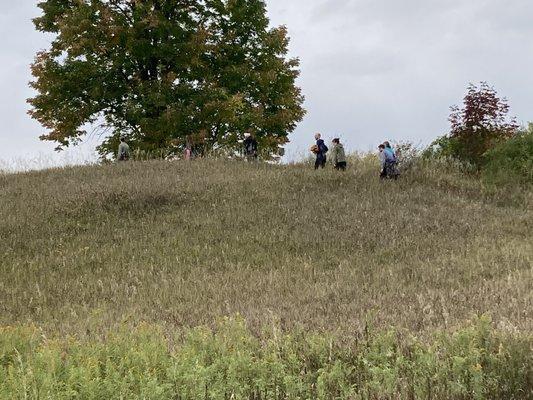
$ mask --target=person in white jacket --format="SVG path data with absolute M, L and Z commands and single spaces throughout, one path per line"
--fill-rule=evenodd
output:
M 120 139 L 120 143 L 117 154 L 117 160 L 120 161 L 128 161 L 130 157 L 131 153 L 130 148 L 126 141 L 125 137 L 121 137 Z

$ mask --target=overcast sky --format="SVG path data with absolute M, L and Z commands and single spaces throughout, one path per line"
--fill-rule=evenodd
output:
M 301 58 L 302 75 L 299 83 L 306 97 L 307 116 L 292 135 L 288 153 L 293 157 L 307 152 L 314 132 L 321 131 L 329 139 L 339 135 L 350 150 L 369 150 L 385 139 L 427 143 L 448 129 L 449 105 L 460 103 L 469 82 L 487 81 L 509 100 L 512 112 L 522 124 L 533 119 L 533 0 L 267 0 L 272 25 L 287 25 L 291 38 L 291 55 Z M 37 0 L 0 0 L 0 157 L 2 164 L 41 166 L 57 163 L 89 160 L 98 141 L 96 137 L 89 138 L 81 148 L 57 155 L 53 152 L 54 144 L 39 142 L 38 137 L 44 130 L 28 117 L 26 99 L 33 94 L 26 84 L 30 79 L 29 66 L 36 52 L 47 47 L 49 39 L 34 30 L 31 19 L 38 15 Z

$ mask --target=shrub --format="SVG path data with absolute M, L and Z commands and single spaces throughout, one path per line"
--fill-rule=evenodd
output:
M 479 87 L 472 84 L 468 87 L 468 91 L 463 100 L 463 109 L 456 106 L 451 107 L 452 112 L 449 118 L 451 125 L 450 132 L 438 138 L 424 151 L 423 156 L 430 159 L 445 158 L 456 159 L 468 165 L 472 165 L 478 170 L 482 167 L 484 160 L 484 154 L 499 144 L 514 136 L 518 127 L 514 119 L 508 117 L 509 106 L 506 99 L 499 98 L 495 90 L 483 81 Z
M 468 91 L 463 100 L 463 108 L 453 107 L 449 120 L 451 124 L 451 129 L 448 138 L 452 139 L 447 144 L 452 156 L 461 160 L 466 161 L 478 167 L 482 166 L 484 154 L 499 143 L 513 137 L 518 127 L 514 119 L 508 117 L 509 107 L 506 99 L 499 98 L 495 90 L 483 81 L 479 86 L 472 84 L 468 87 Z
M 395 143 L 394 148 L 396 152 L 398 164 L 398 167 L 401 173 L 405 173 L 415 167 L 420 159 L 421 153 L 421 149 L 411 142 L 405 141 L 403 142 Z
M 483 176 L 487 182 L 502 185 L 512 183 L 533 184 L 533 123 L 530 123 L 528 128 L 515 137 L 499 145 L 485 154 L 485 165 L 483 171 Z
M 450 158 L 454 158 L 458 151 L 459 146 L 456 140 L 452 138 L 447 135 L 444 135 L 439 137 L 429 145 L 427 149 L 424 150 L 423 155 L 424 158 L 433 159 Z

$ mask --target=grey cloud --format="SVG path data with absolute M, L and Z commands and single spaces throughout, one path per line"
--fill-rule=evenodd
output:
M 338 78 L 353 80 L 359 80 L 371 77 L 394 73 L 403 67 L 403 62 L 397 52 L 390 52 L 386 53 L 367 51 L 330 51 L 314 59 L 312 65 L 308 66 L 313 69 L 313 75 L 317 77 L 327 75 L 334 75 Z

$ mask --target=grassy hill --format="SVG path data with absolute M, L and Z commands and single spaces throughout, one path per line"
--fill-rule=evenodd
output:
M 420 167 L 396 182 L 380 182 L 372 159 L 357 159 L 344 174 L 329 170 L 316 172 L 306 164 L 279 166 L 210 160 L 187 163 L 151 162 L 74 168 L 0 176 L 0 326 L 35 326 L 47 337 L 63 338 L 73 334 L 79 340 L 99 340 L 110 332 L 147 323 L 160 328 L 163 336 L 204 325 L 215 328 L 222 317 L 241 315 L 251 337 L 260 337 L 273 325 L 285 333 L 306 331 L 351 342 L 372 329 L 380 333 L 394 327 L 404 335 L 413 335 L 428 344 L 436 331 L 455 332 L 477 315 L 490 314 L 495 330 L 526 339 L 533 329 L 533 194 L 515 191 L 488 192 L 476 179 L 433 167 Z M 4 329 L 4 350 L 11 344 Z M 523 388 L 517 398 L 527 398 Z M 524 348 L 532 349 L 529 338 Z M 526 371 L 533 371 L 528 359 Z

